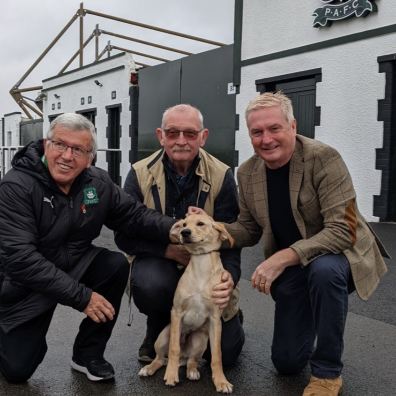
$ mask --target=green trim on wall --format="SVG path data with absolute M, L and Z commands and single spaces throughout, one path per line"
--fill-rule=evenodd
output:
M 234 60 L 233 81 L 234 85 L 238 87 L 236 92 L 239 93 L 239 87 L 241 80 L 241 56 L 242 34 L 243 12 L 243 0 L 235 0 L 234 13 Z

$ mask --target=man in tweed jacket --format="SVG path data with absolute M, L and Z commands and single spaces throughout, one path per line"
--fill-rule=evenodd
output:
M 265 260 L 258 265 L 252 276 L 252 285 L 260 292 L 272 295 L 275 302 L 275 319 L 272 349 L 272 361 L 280 374 L 297 374 L 310 362 L 312 375 L 310 382 L 304 391 L 304 395 L 338 395 L 342 386 L 341 372 L 342 368 L 343 336 L 348 306 L 348 294 L 355 289 L 360 297 L 365 300 L 372 294 L 386 270 L 376 239 L 358 210 L 351 177 L 339 153 L 334 149 L 320 142 L 298 135 L 291 102 L 282 92 L 263 94 L 251 101 L 246 111 L 246 118 L 250 139 L 256 154 L 239 167 L 238 176 L 240 203 L 240 214 L 237 222 L 226 226 L 240 247 L 254 245 L 263 237 Z

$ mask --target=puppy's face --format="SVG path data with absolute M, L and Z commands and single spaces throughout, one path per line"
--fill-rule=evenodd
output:
M 172 227 L 171 234 L 175 237 L 177 237 L 179 242 L 184 245 L 191 254 L 204 253 L 216 250 L 219 250 L 223 242 L 227 240 L 232 247 L 234 241 L 230 235 L 226 230 L 223 224 L 215 222 L 210 216 L 199 214 L 191 214 L 184 219 L 179 221 Z

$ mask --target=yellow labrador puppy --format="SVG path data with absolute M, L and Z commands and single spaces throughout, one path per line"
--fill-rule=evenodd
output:
M 191 380 L 197 380 L 201 377 L 198 369 L 199 361 L 207 347 L 209 337 L 211 350 L 211 365 L 213 382 L 218 392 L 231 393 L 234 386 L 226 379 L 223 371 L 221 349 L 221 309 L 213 303 L 211 295 L 213 287 L 220 282 L 221 276 L 224 269 L 220 259 L 219 249 L 224 241 L 228 240 L 232 247 L 234 241 L 221 223 L 217 223 L 209 216 L 202 214 L 192 214 L 177 222 L 172 228 L 171 233 L 191 254 L 191 259 L 179 281 L 174 297 L 171 315 L 171 322 L 161 333 L 155 343 L 156 357 L 152 362 L 141 369 L 139 373 L 140 376 L 151 376 L 161 367 L 166 364 L 166 356 L 168 356 L 168 361 L 164 378 L 166 385 L 173 386 L 179 382 L 178 370 L 181 360 L 187 361 L 187 377 Z

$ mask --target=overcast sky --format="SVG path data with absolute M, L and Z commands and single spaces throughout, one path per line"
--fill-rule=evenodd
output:
M 79 8 L 81 0 L 1 0 L 0 27 L 0 116 L 16 111 L 22 111 L 8 92 L 20 79 L 72 17 Z M 234 0 L 85 0 L 83 8 L 179 32 L 229 44 L 233 43 Z M 196 53 L 215 48 L 208 45 L 94 16 L 88 14 L 84 19 L 84 40 L 88 37 L 96 25 L 101 29 Z M 79 47 L 79 23 L 77 19 L 63 37 L 37 66 L 19 88 L 41 85 L 41 81 L 58 73 Z M 113 37 L 108 35 L 102 35 L 100 39 L 100 51 L 105 46 L 108 40 L 114 45 L 170 59 L 179 58 L 181 55 Z M 94 39 L 84 53 L 84 63 L 92 62 L 94 55 Z M 135 60 L 148 64 L 155 62 L 147 58 L 135 56 Z M 26 96 L 35 98 L 38 92 L 27 92 Z M 78 67 L 75 62 L 68 70 Z

